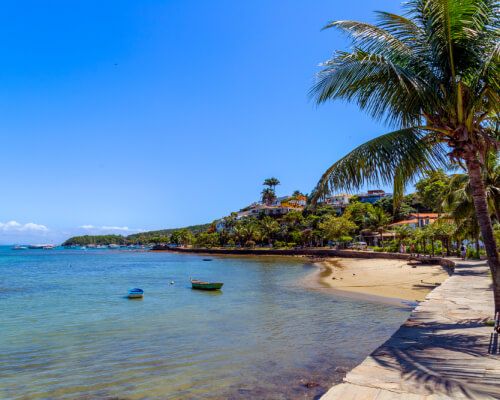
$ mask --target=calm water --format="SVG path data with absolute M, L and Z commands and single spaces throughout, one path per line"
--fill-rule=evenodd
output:
M 297 284 L 300 278 L 313 271 L 312 267 L 299 260 L 282 258 L 215 258 L 205 263 L 202 256 L 132 251 L 92 250 L 14 250 L 0 246 L 0 399 L 237 399 L 244 398 L 279 399 L 312 398 L 322 392 L 392 333 L 407 317 L 408 311 L 392 306 L 338 297 L 321 291 L 306 291 Z M 190 276 L 207 280 L 225 281 L 222 293 L 201 292 L 190 290 Z M 123 297 L 130 287 L 142 287 L 145 291 L 144 300 L 129 300 Z M 307 389 L 306 382 L 313 382 L 319 386 Z

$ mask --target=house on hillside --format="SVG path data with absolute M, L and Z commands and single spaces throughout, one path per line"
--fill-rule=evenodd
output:
M 433 223 L 439 218 L 439 213 L 413 213 L 408 215 L 408 219 L 394 223 L 390 225 L 392 227 L 406 225 L 412 228 L 417 228 L 417 227 L 421 228 Z
M 333 195 L 326 197 L 322 203 L 330 206 L 334 208 L 337 213 L 338 214 L 342 214 L 345 209 L 349 204 L 350 200 L 352 197 L 352 195 L 346 194 L 336 194 L 338 195 Z
M 375 190 L 370 190 L 369 189 L 367 193 L 363 193 L 356 195 L 359 197 L 359 201 L 365 203 L 369 203 L 373 204 L 382 199 L 386 197 L 392 196 L 392 194 L 386 193 L 382 190 Z
M 286 196 L 282 198 L 279 199 L 279 206 L 287 208 L 299 209 L 302 210 L 306 205 L 307 201 L 307 197 L 303 195 L 298 195 L 294 196 Z

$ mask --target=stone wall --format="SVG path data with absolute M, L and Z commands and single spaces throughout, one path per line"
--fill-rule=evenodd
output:
M 333 257 L 356 258 L 364 258 L 371 259 L 375 258 L 382 259 L 399 259 L 408 260 L 412 258 L 409 254 L 391 253 L 365 251 L 345 250 L 323 249 L 238 249 L 202 248 L 171 248 L 164 246 L 154 246 L 153 251 L 169 251 L 181 253 L 210 254 L 243 255 L 278 255 L 295 256 L 300 255 L 318 257 Z

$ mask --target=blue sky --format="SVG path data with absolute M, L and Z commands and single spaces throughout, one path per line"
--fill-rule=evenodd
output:
M 129 233 L 141 229 L 156 229 L 208 222 L 257 200 L 264 178 L 276 175 L 282 182 L 277 194 L 285 194 L 297 189 L 309 193 L 325 168 L 360 143 L 388 130 L 348 104 L 334 103 L 316 107 L 307 95 L 319 63 L 328 58 L 335 49 L 345 49 L 349 42 L 341 35 L 331 30 L 320 32 L 321 27 L 334 18 L 373 21 L 373 10 L 401 11 L 398 0 L 309 1 L 303 0 L 203 1 L 188 0 L 26 1 L 5 1 L 0 18 L 0 94 L 2 151 L 0 166 L 2 173 L 2 194 L 0 198 L 0 243 L 61 241 L 70 234 L 110 232 Z

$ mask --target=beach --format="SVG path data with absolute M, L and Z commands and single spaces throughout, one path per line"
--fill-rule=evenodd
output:
M 306 286 L 317 289 L 323 288 L 330 288 L 338 294 L 344 294 L 348 296 L 359 296 L 365 298 L 371 298 L 375 300 L 389 300 L 422 301 L 429 292 L 449 277 L 448 270 L 439 265 L 419 265 L 415 267 L 408 264 L 408 260 L 388 259 L 329 258 L 314 262 L 320 268 L 304 281 Z

